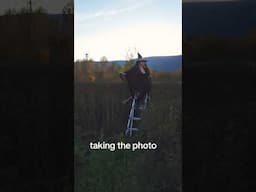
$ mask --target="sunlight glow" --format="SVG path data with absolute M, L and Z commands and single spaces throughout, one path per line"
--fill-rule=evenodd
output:
M 131 26 L 126 28 L 122 28 L 111 31 L 98 33 L 91 36 L 82 36 L 75 38 L 75 60 L 84 58 L 86 51 L 93 60 L 99 60 L 102 56 L 106 56 L 109 60 L 118 59 L 125 59 L 126 52 L 128 48 L 135 48 L 145 56 L 156 56 L 173 55 L 177 55 L 181 54 L 181 44 L 182 40 L 181 27 L 174 26 L 163 23 L 152 23 L 148 24 Z

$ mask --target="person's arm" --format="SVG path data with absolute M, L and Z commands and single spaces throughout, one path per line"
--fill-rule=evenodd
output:
M 151 92 L 152 84 L 152 72 L 148 66 L 146 64 L 146 69 L 148 76 L 148 81 L 149 85 L 148 89 L 149 93 Z
M 148 74 L 148 84 L 149 82 L 148 93 L 147 102 L 151 103 L 150 102 L 152 97 L 151 93 L 152 87 L 152 72 L 147 66 Z

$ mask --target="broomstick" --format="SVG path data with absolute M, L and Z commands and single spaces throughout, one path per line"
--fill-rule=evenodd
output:
M 132 99 L 132 96 L 129 97 L 121 102 L 123 103 L 124 104 L 125 104 L 130 100 Z

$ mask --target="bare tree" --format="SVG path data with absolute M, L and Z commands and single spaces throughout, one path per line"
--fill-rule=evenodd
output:
M 7 9 L 4 13 L 4 15 L 16 15 L 17 13 L 16 9 L 12 8 Z
M 74 8 L 73 1 L 71 1 L 67 3 L 63 8 L 62 13 L 65 14 L 73 14 L 74 12 Z
M 137 50 L 135 46 L 134 48 L 128 48 L 126 52 L 126 59 L 127 61 L 123 68 L 124 71 L 129 69 L 130 68 L 135 64 L 135 60 L 134 56 L 137 54 Z
M 43 14 L 47 13 L 46 9 L 45 9 L 41 6 L 37 7 L 34 11 L 34 13 L 38 13 Z

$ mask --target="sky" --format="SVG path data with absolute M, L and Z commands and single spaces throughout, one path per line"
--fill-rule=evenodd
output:
M 133 53 L 140 52 L 143 57 L 154 56 L 158 56 L 181 55 L 182 51 L 182 0 L 107 0 L 74 0 L 74 30 L 75 34 L 74 39 L 75 48 L 74 53 L 75 60 L 84 59 L 87 52 L 89 57 L 96 61 L 100 60 L 101 56 L 106 56 L 108 60 L 121 60 L 126 59 L 126 55 L 129 50 Z

